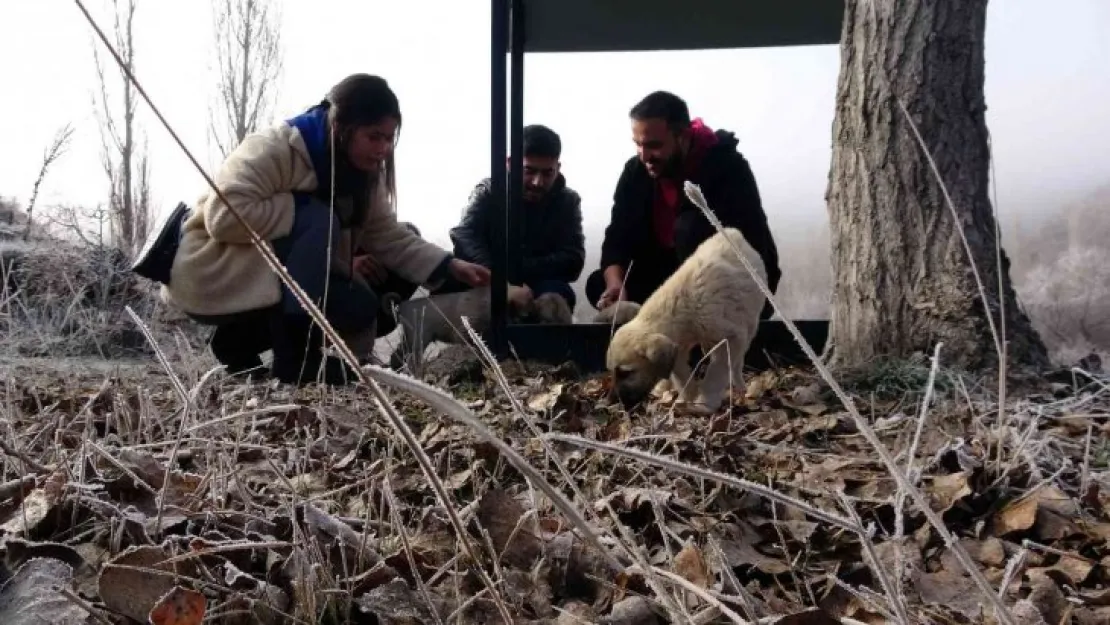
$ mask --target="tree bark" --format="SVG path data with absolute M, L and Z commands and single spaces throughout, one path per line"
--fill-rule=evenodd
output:
M 879 356 L 906 357 L 918 351 L 929 355 L 937 342 L 943 342 L 942 362 L 971 370 L 998 365 L 998 352 L 987 315 L 1001 334 L 1004 324 L 1008 362 L 1040 366 L 1047 364 L 1046 349 L 1027 317 L 1018 307 L 1009 274 L 1009 260 L 999 248 L 993 211 L 988 193 L 990 153 L 984 93 L 984 44 L 987 0 L 847 0 L 841 43 L 841 61 L 833 129 L 833 152 L 827 191 L 834 276 L 828 360 L 833 367 L 861 367 Z M 938 180 L 899 103 L 899 98 L 910 113 L 952 199 L 990 306 L 985 310 L 969 257 Z M 1005 324 L 999 319 L 999 254 Z

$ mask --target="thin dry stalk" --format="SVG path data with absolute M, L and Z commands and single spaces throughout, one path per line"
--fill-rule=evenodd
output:
M 384 395 L 380 388 L 375 385 L 375 389 L 381 394 L 381 398 L 375 396 L 374 401 L 380 411 L 387 416 L 394 429 L 398 431 L 406 445 L 413 453 L 456 533 L 460 544 L 473 564 L 473 570 L 490 593 L 493 600 L 506 624 L 511 625 L 513 621 L 508 608 L 493 582 L 481 565 L 481 561 L 473 550 L 469 537 L 446 488 L 415 435 Z
M 466 407 L 454 397 L 441 390 L 409 377 L 375 365 L 367 365 L 361 369 L 376 380 L 380 380 L 388 386 L 406 391 L 429 404 L 434 408 L 468 426 L 477 434 L 496 448 L 514 468 L 521 472 L 532 485 L 540 489 L 586 538 L 605 555 L 611 566 L 620 571 L 621 566 L 603 546 L 598 536 L 570 501 L 556 489 L 531 465 L 515 450 L 492 431 Z
M 914 463 L 935 387 L 936 374 L 939 367 L 939 354 L 943 343 L 938 342 L 934 350 L 932 361 L 924 395 L 919 413 L 913 438 L 906 459 L 906 473 L 912 483 L 916 483 L 919 477 L 915 472 Z M 894 508 L 895 514 L 895 536 L 900 539 L 904 536 L 905 504 L 907 493 L 899 488 Z M 898 580 L 902 579 L 905 565 L 902 540 L 898 540 L 895 545 L 895 574 Z M 891 600 L 899 603 L 904 600 L 902 583 L 898 583 L 893 586 L 896 595 Z
M 94 451 L 104 459 L 131 479 L 136 485 L 144 490 L 149 494 L 157 497 L 159 493 L 152 485 L 147 482 L 88 437 L 82 443 Z
M 480 355 L 494 373 L 497 380 L 513 407 L 515 413 L 521 417 L 535 438 L 539 440 L 547 458 L 554 464 L 564 481 L 579 501 L 588 501 L 575 481 L 532 417 L 512 391 L 511 387 L 503 371 L 492 354 L 473 328 L 468 318 L 464 317 L 460 320 Z M 615 536 L 618 545 L 632 558 L 636 558 L 635 542 L 622 534 Z M 587 505 L 585 509 L 590 511 L 590 515 L 596 519 L 601 518 Z M 609 510 L 610 516 L 615 519 L 613 512 Z M 556 506 L 562 509 L 557 502 Z
M 242 419 L 253 418 L 258 416 L 276 412 L 288 412 L 296 410 L 301 407 L 296 404 L 281 404 L 242 411 L 200 423 L 198 423 L 186 428 L 186 432 L 190 434 L 215 425 L 224 424 Z
M 0 439 L 0 451 L 6 455 L 18 460 L 24 463 L 25 467 L 31 469 L 37 473 L 50 473 L 51 469 L 45 466 L 24 452 L 16 449 L 4 440 Z
M 749 620 L 755 621 L 759 620 L 759 612 L 756 608 L 757 603 L 750 593 L 740 582 L 731 567 L 727 565 L 728 561 L 719 542 L 715 536 L 709 534 L 708 542 L 718 562 L 722 577 L 723 587 L 735 593 L 737 603 L 739 603 L 746 616 Z
M 682 577 L 674 573 L 658 567 L 652 566 L 651 571 L 697 596 L 729 618 L 732 622 L 738 625 L 750 625 L 750 621 L 746 620 L 713 595 Z
M 160 346 L 147 326 L 128 304 L 124 309 L 136 324 L 154 351 L 159 361 L 162 365 L 183 402 L 181 417 L 176 437 L 164 470 L 162 491 L 158 498 L 158 508 L 155 523 L 155 531 L 161 532 L 166 499 L 166 489 L 169 485 L 171 472 L 176 464 L 181 445 L 186 433 L 186 425 L 195 405 L 193 399 L 197 394 L 187 392 L 183 384 L 174 371 Z
M 857 588 L 846 583 L 834 575 L 830 575 L 826 577 L 831 583 L 847 592 L 854 597 L 862 604 L 881 614 L 889 620 L 893 621 L 897 618 L 879 600 L 875 593 L 865 587 Z
M 102 625 L 113 625 L 111 621 L 103 615 L 91 604 L 83 599 L 70 589 L 60 585 L 57 590 L 63 597 L 86 612 L 91 618 Z
M 901 569 L 902 563 L 897 561 L 898 584 L 893 580 L 888 572 L 883 566 L 872 541 L 873 531 L 873 525 L 869 530 L 858 535 L 868 564 L 874 572 L 886 594 L 887 601 L 896 617 L 896 621 L 902 625 L 909 625 L 910 621 L 900 587 L 900 582 L 902 575 Z M 855 522 L 863 528 L 863 523 L 851 503 L 843 493 L 838 493 L 842 505 Z M 899 545 L 899 555 L 901 554 Z
M 681 616 L 689 617 L 687 610 L 669 594 L 665 592 L 656 575 L 648 559 L 636 545 L 634 537 L 627 528 L 620 520 L 608 501 L 604 501 L 604 507 L 618 533 L 627 543 L 627 553 L 630 558 L 644 575 L 644 581 L 655 594 L 657 599 L 661 603 L 670 616 L 672 622 L 682 622 Z
M 547 438 L 595 450 L 631 458 L 683 474 L 753 492 L 765 498 L 799 510 L 812 517 L 853 533 L 861 533 L 863 529 L 848 519 L 820 509 L 809 504 L 754 482 L 676 460 L 656 455 L 632 448 L 589 439 L 576 435 L 571 435 L 553 432 L 543 435 Z
M 1000 621 L 1005 625 L 1016 625 L 1014 619 L 969 555 L 949 530 L 939 515 L 933 510 L 924 494 L 912 484 L 851 399 L 803 337 L 795 324 L 784 315 L 770 290 L 752 266 L 750 261 L 731 240 L 726 239 L 754 282 L 783 319 L 784 324 L 823 378 L 830 386 L 853 419 L 858 430 L 875 450 L 900 489 L 909 494 L 970 576 L 982 594 L 986 596 Z M 686 195 L 703 213 L 719 233 L 725 228 L 710 208 L 698 186 L 688 181 L 684 184 Z
M 394 495 L 393 489 L 389 478 L 385 476 L 382 486 L 382 491 L 390 507 L 392 521 L 401 539 L 406 558 L 411 569 L 419 592 L 426 603 L 437 625 L 444 625 L 442 620 L 421 575 L 413 554 L 407 530 L 404 526 L 399 510 L 399 505 Z

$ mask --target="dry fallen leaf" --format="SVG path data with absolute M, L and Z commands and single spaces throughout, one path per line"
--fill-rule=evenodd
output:
M 1031 590 L 1027 598 L 1040 612 L 1048 623 L 1061 623 L 1063 616 L 1068 608 L 1068 601 L 1055 581 L 1043 569 L 1031 569 L 1026 572 Z
M 1078 556 L 1066 555 L 1062 555 L 1055 565 L 1049 569 L 1063 574 L 1072 584 L 1077 586 L 1083 583 L 1088 577 L 1094 568 L 1095 564 L 1089 560 Z
M 546 390 L 535 395 L 529 399 L 527 405 L 530 410 L 539 413 L 543 413 L 555 407 L 563 393 L 564 384 L 555 384 Z
M 146 545 L 129 548 L 105 564 L 98 581 L 98 594 L 109 609 L 140 622 L 145 622 L 154 606 L 175 587 L 175 575 L 193 577 L 197 574 L 191 560 L 181 560 L 166 564 L 171 555 L 163 546 Z
M 287 610 L 290 602 L 288 595 L 277 586 L 252 577 L 228 562 L 224 564 L 225 569 L 224 582 L 228 588 L 239 591 L 229 602 L 245 613 L 250 613 L 252 623 L 268 625 L 277 625 L 285 620 L 281 613 Z
M 76 604 L 67 599 L 58 591 L 62 588 L 72 588 L 73 570 L 67 563 L 51 558 L 33 558 L 24 563 L 0 589 L 0 623 L 7 625 L 40 625 L 45 622 L 54 625 L 85 625 L 89 615 Z
M 780 575 L 788 572 L 792 569 L 787 563 L 779 559 L 766 556 L 759 552 L 750 544 L 737 540 L 721 540 L 720 546 L 726 560 L 726 564 L 732 568 L 745 565 L 752 566 L 765 573 L 773 575 Z
M 1011 607 L 1011 615 L 1022 625 L 1050 625 L 1030 599 L 1026 598 L 1018 601 Z M 990 622 L 998 622 L 996 619 Z
M 1110 607 L 1098 607 L 1094 608 L 1078 608 L 1072 614 L 1074 621 L 1074 625 L 1104 625 L 1110 622 Z
M 20 505 L 16 506 L 7 519 L 0 527 L 0 532 L 18 535 L 23 535 L 31 531 L 44 521 L 56 504 L 57 500 L 49 496 L 44 488 L 36 488 L 23 499 Z
M 701 550 L 691 542 L 684 546 L 674 558 L 674 572 L 700 588 L 704 589 L 708 588 L 711 582 L 709 569 Z
M 829 614 L 825 611 L 819 608 L 812 608 L 803 611 L 769 620 L 760 622 L 765 622 L 769 625 L 840 625 L 840 621 Z
M 415 623 L 430 623 L 435 621 L 426 600 L 421 594 L 408 586 L 402 579 L 397 578 L 376 588 L 356 599 L 358 606 L 364 612 L 374 614 L 380 623 L 386 624 Z M 433 595 L 432 600 L 437 604 L 435 608 L 442 619 L 449 612 L 444 609 L 446 603 Z
M 497 553 L 507 562 L 528 568 L 541 556 L 544 542 L 534 534 L 531 525 L 528 521 L 518 524 L 525 513 L 524 507 L 512 496 L 500 489 L 489 489 L 480 499 L 476 513 L 479 522 L 486 530 Z
M 1004 536 L 1011 533 L 1029 530 L 1035 524 L 1038 505 L 1037 500 L 1032 497 L 1025 497 L 1009 504 L 994 515 L 994 535 L 999 536 Z
M 948 512 L 958 501 L 971 494 L 972 490 L 968 483 L 969 474 L 964 471 L 943 475 L 933 476 L 930 482 L 928 490 L 934 510 L 940 513 Z
M 642 597 L 633 595 L 625 598 L 613 605 L 610 614 L 600 619 L 600 623 L 607 625 L 655 625 L 662 622 L 648 600 Z
M 943 606 L 956 611 L 975 622 L 982 618 L 983 612 L 983 602 L 973 581 L 961 571 L 946 568 L 933 573 L 921 573 L 917 579 L 916 587 L 922 601 L 928 604 Z
M 604 515 L 607 503 L 612 506 L 615 512 L 628 512 L 633 511 L 644 505 L 657 504 L 661 506 L 667 505 L 674 497 L 673 491 L 635 487 L 623 487 L 616 490 L 610 494 L 594 503 L 594 510 Z
M 598 621 L 597 617 L 592 607 L 587 603 L 580 601 L 569 601 L 558 609 L 559 615 L 554 625 L 581 625 L 584 623 L 593 623 Z
M 207 606 L 207 601 L 203 594 L 180 586 L 176 586 L 162 597 L 150 612 L 148 618 L 150 625 L 202 625 Z

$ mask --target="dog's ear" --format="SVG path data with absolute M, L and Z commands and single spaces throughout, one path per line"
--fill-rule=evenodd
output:
M 646 337 L 646 341 L 644 347 L 644 355 L 651 362 L 653 366 L 659 369 L 668 371 L 672 369 L 677 356 L 677 345 L 668 337 L 660 333 L 651 333 Z

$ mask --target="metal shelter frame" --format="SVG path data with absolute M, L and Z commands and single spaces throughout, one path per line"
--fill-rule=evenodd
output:
M 508 323 L 506 282 L 518 274 L 519 211 L 522 202 L 523 176 L 506 174 L 523 170 L 524 68 L 525 52 L 572 52 L 682 50 L 832 44 L 840 41 L 845 0 L 686 0 L 676 7 L 672 0 L 491 0 L 491 183 L 505 229 L 497 228 L 493 243 L 491 322 L 486 338 L 495 356 L 502 358 L 512 353 L 522 358 L 558 363 L 571 360 L 584 372 L 602 371 L 611 330 L 607 324 L 532 325 Z M 746 365 L 757 369 L 806 359 L 781 321 L 763 321 L 746 358 Z M 815 351 L 820 352 L 828 335 L 828 320 L 798 320 L 794 322 Z

